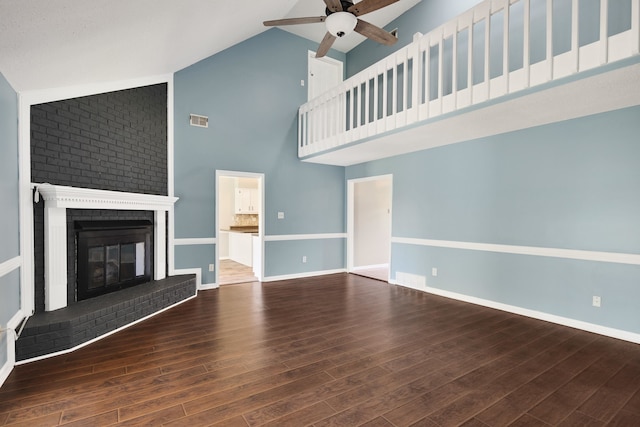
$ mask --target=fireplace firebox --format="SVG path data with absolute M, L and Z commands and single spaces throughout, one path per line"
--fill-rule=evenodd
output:
M 151 281 L 151 242 L 153 234 L 153 225 L 151 221 L 145 220 L 117 220 L 113 221 L 74 221 L 76 238 L 77 300 L 79 301 L 118 290 L 127 287 Z

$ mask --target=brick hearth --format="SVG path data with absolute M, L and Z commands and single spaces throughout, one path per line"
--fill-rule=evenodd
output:
M 196 275 L 181 275 L 147 283 L 123 290 L 78 302 L 65 308 L 53 311 L 37 313 L 29 319 L 20 337 L 16 343 L 16 360 L 22 361 L 71 349 L 159 311 L 186 299 L 196 294 Z

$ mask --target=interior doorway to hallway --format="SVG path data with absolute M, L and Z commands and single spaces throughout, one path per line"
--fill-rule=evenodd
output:
M 390 271 L 391 233 L 392 193 L 392 175 L 384 175 L 348 181 L 347 244 L 347 264 L 348 272 L 388 282 Z
M 264 271 L 263 265 L 264 203 L 264 175 L 255 173 L 232 171 L 216 171 L 216 225 L 217 229 L 216 262 L 216 283 L 222 285 L 263 280 Z

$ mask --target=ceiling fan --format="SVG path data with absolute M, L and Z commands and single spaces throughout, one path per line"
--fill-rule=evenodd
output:
M 376 26 L 358 18 L 360 16 L 382 8 L 398 1 L 399 0 L 363 0 L 355 4 L 350 0 L 323 0 L 326 5 L 325 16 L 280 19 L 262 22 L 266 26 L 276 26 L 304 24 L 326 22 L 327 32 L 316 52 L 316 59 L 325 56 L 337 38 L 346 36 L 354 31 L 376 42 L 387 45 L 392 45 L 398 40 L 394 35 Z

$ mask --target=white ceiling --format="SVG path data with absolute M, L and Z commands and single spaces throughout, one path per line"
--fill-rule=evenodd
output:
M 262 21 L 285 17 L 324 16 L 324 2 L 320 0 L 66 0 L 0 0 L 0 71 L 18 92 L 124 80 L 172 73 L 267 30 Z M 366 20 L 379 26 L 384 26 L 421 0 L 401 0 L 391 6 L 364 16 Z M 286 30 L 319 43 L 325 32 L 323 23 L 282 27 Z M 352 34 L 347 39 L 336 41 L 334 48 L 346 52 L 364 40 L 359 34 Z

